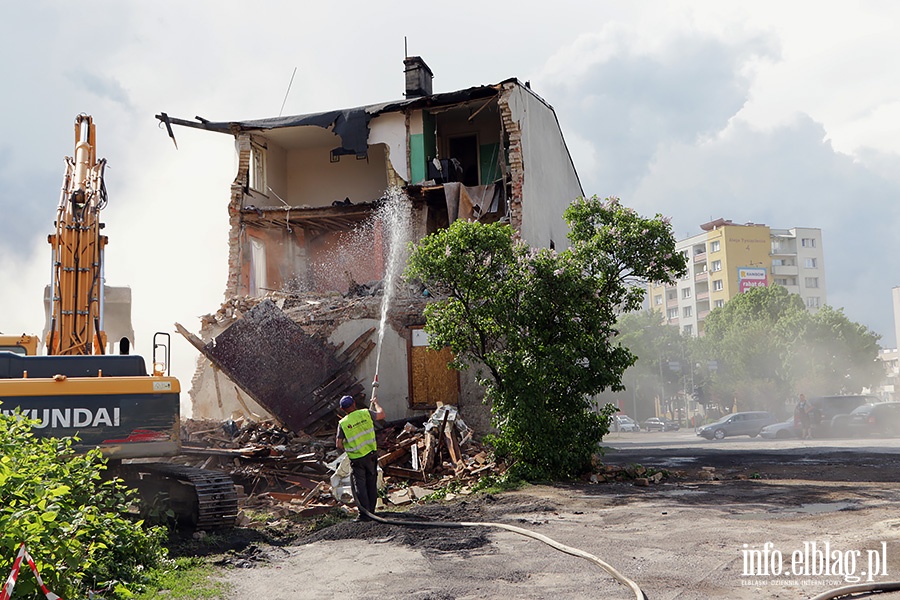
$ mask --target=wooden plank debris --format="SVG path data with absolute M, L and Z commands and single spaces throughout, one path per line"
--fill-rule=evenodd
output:
M 296 433 L 270 421 L 259 422 L 247 420 L 221 422 L 189 420 L 183 423 L 182 439 L 185 452 L 172 460 L 194 465 L 199 457 L 206 468 L 225 470 L 248 492 L 243 500 L 246 507 L 263 507 L 272 514 L 309 516 L 324 513 L 339 506 L 332 493 L 330 464 L 342 454 L 334 445 L 333 431 L 321 436 Z M 502 471 L 505 467 L 492 461 L 490 453 L 474 439 L 461 444 L 456 423 L 442 418 L 439 426 L 424 429 L 408 423 L 393 423 L 378 432 L 379 462 L 387 489 L 386 502 L 390 505 L 402 505 L 419 501 L 452 481 L 463 482 L 463 491 L 485 474 Z

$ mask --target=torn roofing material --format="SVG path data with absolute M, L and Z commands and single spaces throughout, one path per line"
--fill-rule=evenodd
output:
M 495 96 L 500 93 L 503 85 L 509 83 L 519 83 L 517 79 L 511 78 L 494 85 L 478 86 L 456 91 L 347 109 L 342 109 L 310 114 L 237 121 L 211 121 L 198 117 L 193 121 L 170 117 L 164 112 L 155 117 L 168 128 L 171 136 L 171 124 L 235 135 L 244 132 L 260 131 L 291 127 L 308 126 L 316 126 L 331 130 L 341 138 L 341 147 L 334 150 L 335 154 L 350 154 L 361 155 L 366 153 L 368 146 L 369 123 L 373 117 L 383 113 L 403 111 L 408 109 L 441 107 Z
M 346 349 L 342 351 L 323 339 L 308 334 L 267 298 L 256 305 L 208 343 L 186 336 L 193 345 L 255 401 L 295 432 L 300 432 L 335 413 L 335 400 L 343 395 L 360 396 L 364 388 L 354 375 L 360 363 L 376 346 L 369 338 L 376 328 L 370 328 Z

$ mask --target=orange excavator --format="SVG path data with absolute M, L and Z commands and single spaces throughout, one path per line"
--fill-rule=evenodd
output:
M 232 481 L 226 474 L 145 459 L 175 456 L 180 452 L 180 381 L 168 375 L 169 334 L 157 333 L 153 338 L 152 372 L 148 374 L 143 357 L 129 354 L 133 332 L 130 321 L 130 289 L 105 286 L 104 253 L 107 241 L 99 215 L 108 202 L 104 179 L 105 159 L 97 160 L 95 126 L 90 116 L 82 114 L 75 119 L 75 157 L 66 157 L 66 170 L 53 234 L 48 237 L 52 250 L 52 281 L 45 291 L 46 324 L 44 338 L 46 355 L 37 355 L 35 336 L 0 336 L 0 411 L 8 415 L 17 410 L 37 421 L 36 435 L 75 438 L 78 449 L 99 448 L 109 460 L 114 473 L 139 489 L 142 496 L 155 502 L 161 493 L 181 521 L 205 530 L 234 524 L 237 513 L 237 495 Z M 119 353 L 111 353 L 105 320 L 109 317 Z

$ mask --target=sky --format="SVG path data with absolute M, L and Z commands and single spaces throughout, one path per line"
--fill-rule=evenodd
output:
M 883 347 L 896 347 L 890 289 L 900 284 L 895 258 L 900 256 L 900 70 L 890 67 L 900 50 L 900 4 L 884 1 L 846 3 L 796 2 L 607 1 L 406 3 L 266 1 L 253 3 L 219 0 L 132 2 L 87 0 L 76 4 L 36 0 L 6 6 L 0 28 L 3 132 L 0 141 L 0 332 L 40 334 L 44 321 L 41 297 L 50 276 L 49 244 L 64 171 L 64 157 L 74 154 L 74 119 L 80 112 L 94 116 L 99 157 L 107 158 L 106 283 L 132 287 L 136 352 L 150 357 L 154 331 L 172 332 L 173 370 L 187 390 L 199 354 L 173 330 L 176 321 L 197 334 L 200 316 L 217 311 L 224 299 L 228 228 L 226 207 L 235 170 L 233 137 L 176 127 L 177 149 L 153 116 L 160 112 L 186 119 L 234 120 L 316 112 L 403 98 L 403 56 L 422 56 L 434 73 L 434 92 L 447 92 L 517 77 L 554 107 L 586 195 L 616 196 L 642 214 L 670 216 L 677 239 L 700 233 L 699 225 L 715 218 L 766 224 L 774 228 L 810 227 L 822 229 L 828 303 L 882 336 Z

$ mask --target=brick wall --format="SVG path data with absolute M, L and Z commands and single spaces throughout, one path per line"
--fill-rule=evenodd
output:
M 228 240 L 228 273 L 225 293 L 225 297 L 229 298 L 238 294 L 240 289 L 242 269 L 242 227 L 240 211 L 243 203 L 244 191 L 249 183 L 249 169 L 251 157 L 251 144 L 249 134 L 241 134 L 236 137 L 236 146 L 238 154 L 238 167 L 236 176 L 231 186 L 231 194 L 228 209 L 230 229 Z
M 521 231 L 522 223 L 522 207 L 523 187 L 525 175 L 522 148 L 522 131 L 519 122 L 513 119 L 509 105 L 508 92 L 516 87 L 513 83 L 508 83 L 503 86 L 504 93 L 500 94 L 498 103 L 501 113 L 502 124 L 509 141 L 508 159 L 510 168 L 511 184 L 511 195 L 509 199 L 510 223 L 514 230 Z

